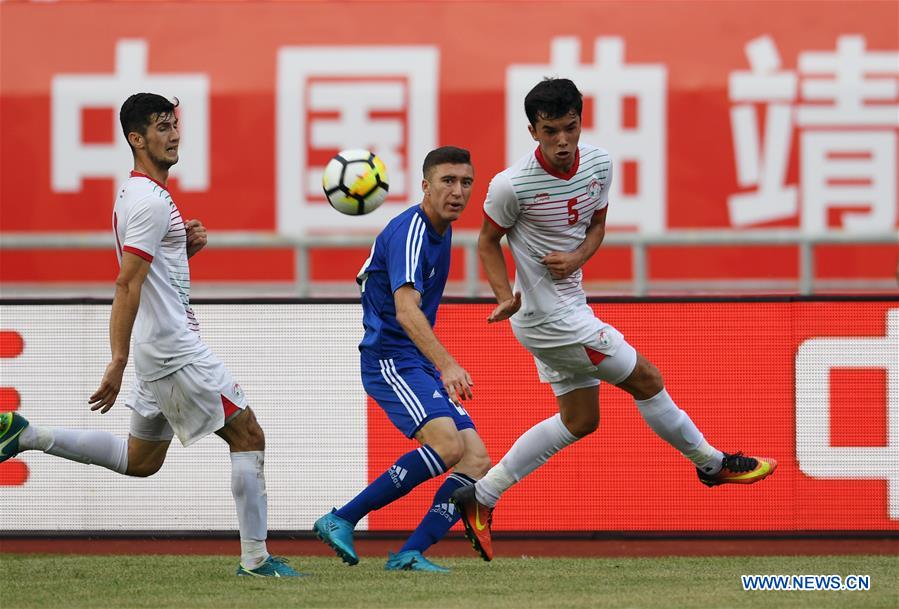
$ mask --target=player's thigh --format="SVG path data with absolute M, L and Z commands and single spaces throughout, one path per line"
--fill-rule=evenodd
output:
M 616 385 L 630 394 L 637 400 L 644 400 L 649 399 L 659 393 L 664 387 L 664 382 L 661 373 L 655 365 L 640 354 L 636 352 L 636 364 L 630 375 L 624 380 Z
M 149 476 L 159 471 L 166 457 L 167 451 L 174 433 L 167 421 L 161 413 L 150 417 L 146 417 L 132 409 L 129 428 L 128 449 L 128 466 L 125 474 L 133 476 L 144 477 Z
M 232 452 L 260 451 L 265 450 L 265 439 L 263 431 L 250 407 L 239 411 L 220 429 L 214 432 L 228 444 Z
M 437 452 L 447 467 L 451 467 L 457 464 L 464 454 L 464 444 L 463 439 L 452 418 L 447 416 L 442 416 L 429 419 L 415 432 L 415 438 L 423 445 L 427 445 Z
M 473 423 L 464 408 L 453 403 L 449 398 L 437 373 L 422 363 L 415 361 L 392 359 L 362 362 L 362 379 L 365 390 L 379 405 L 394 425 L 408 438 L 414 438 L 419 430 L 429 421 L 443 417 L 450 418 L 457 429 L 474 428 Z

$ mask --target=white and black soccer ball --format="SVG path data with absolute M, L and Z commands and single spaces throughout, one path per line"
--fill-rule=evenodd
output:
M 369 213 L 378 208 L 387 197 L 389 188 L 386 167 L 379 157 L 367 150 L 355 149 L 341 151 L 328 162 L 322 176 L 322 184 L 324 192 L 331 206 L 340 212 L 349 215 L 361 215 Z

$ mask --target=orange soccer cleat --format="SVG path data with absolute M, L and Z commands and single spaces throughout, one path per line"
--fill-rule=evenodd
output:
M 743 456 L 742 451 L 734 454 L 725 453 L 721 470 L 715 474 L 707 474 L 697 469 L 698 476 L 701 482 L 707 486 L 712 487 L 724 484 L 753 484 L 771 475 L 778 465 L 775 459 Z
M 451 496 L 451 500 L 460 511 L 461 519 L 465 528 L 465 534 L 475 550 L 486 561 L 492 560 L 493 556 L 491 529 L 493 509 L 478 502 L 476 497 L 474 484 L 457 489 Z

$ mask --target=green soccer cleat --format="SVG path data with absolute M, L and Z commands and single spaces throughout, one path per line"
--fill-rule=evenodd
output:
M 283 557 L 269 556 L 262 564 L 254 569 L 248 569 L 239 564 L 236 574 L 238 576 L 265 577 L 272 577 L 276 578 L 289 577 L 302 577 L 306 574 L 299 573 L 287 564 L 287 560 Z
M 19 453 L 19 436 L 29 424 L 28 420 L 14 412 L 7 412 L 5 413 L 0 413 L 0 462 L 3 462 Z
M 443 573 L 449 573 L 450 569 L 432 563 L 417 550 L 407 550 L 396 554 L 390 553 L 388 560 L 385 566 L 385 570 L 392 571 L 419 571 Z
M 336 509 L 332 508 L 331 512 L 321 517 L 314 523 L 313 530 L 316 536 L 322 541 L 333 549 L 337 555 L 348 565 L 355 565 L 359 562 L 359 558 L 354 548 L 353 541 L 353 532 L 354 526 L 346 520 L 336 515 Z

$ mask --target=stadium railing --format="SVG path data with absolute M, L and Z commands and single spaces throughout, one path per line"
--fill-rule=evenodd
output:
M 815 294 L 819 289 L 844 289 L 879 290 L 895 288 L 895 280 L 852 280 L 840 281 L 816 279 L 814 249 L 818 245 L 836 244 L 853 245 L 899 244 L 899 231 L 887 231 L 877 234 L 863 234 L 835 231 L 817 234 L 807 234 L 795 229 L 757 229 L 744 231 L 722 230 L 678 230 L 660 234 L 608 232 L 603 245 L 630 247 L 633 270 L 631 281 L 625 285 L 633 296 L 644 296 L 655 290 L 704 290 L 713 289 L 753 291 L 786 291 L 807 295 Z M 741 246 L 797 246 L 799 254 L 799 273 L 796 281 L 767 279 L 751 280 L 651 280 L 647 250 L 657 246 Z M 222 231 L 215 234 L 208 247 L 226 249 L 293 249 L 295 253 L 295 297 L 315 296 L 311 279 L 310 250 L 322 249 L 369 248 L 373 241 L 373 235 L 325 235 L 293 236 L 264 232 Z M 112 247 L 112 234 L 107 232 L 74 232 L 65 234 L 32 232 L 5 232 L 0 235 L 0 250 L 105 249 Z M 464 277 L 459 295 L 474 297 L 485 293 L 479 274 L 476 231 L 460 230 L 453 234 L 454 247 L 464 249 Z

